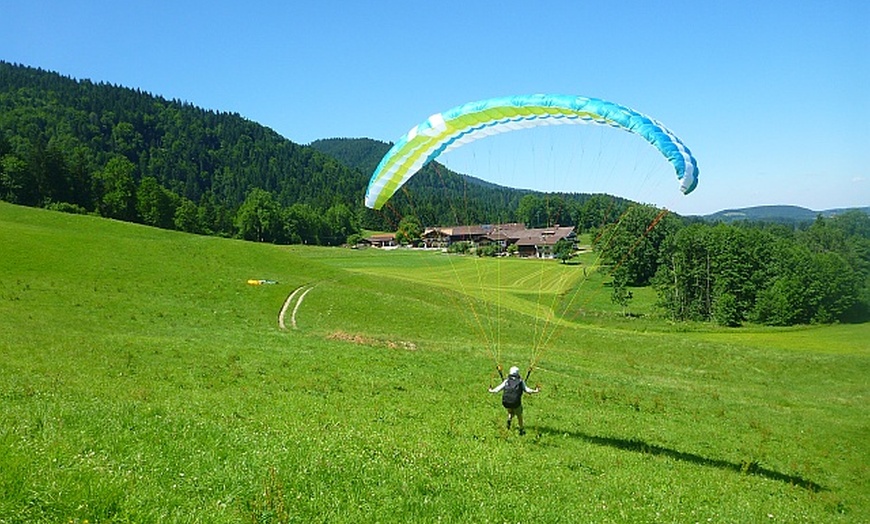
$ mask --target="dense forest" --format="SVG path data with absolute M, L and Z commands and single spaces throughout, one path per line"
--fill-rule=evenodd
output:
M 676 218 L 652 207 L 635 205 L 629 207 L 618 222 L 605 226 L 596 246 L 612 274 L 612 299 L 626 306 L 630 296 L 630 287 L 651 285 L 656 289 L 662 310 L 674 320 L 714 321 L 722 326 L 737 326 L 747 322 L 781 326 L 842 321 L 856 322 L 870 320 L 870 215 L 860 210 L 850 210 L 829 218 L 820 215 L 813 221 L 794 225 L 754 222 L 721 223 L 692 222 Z
M 317 218 L 347 215 L 357 221 L 351 202 L 360 200 L 367 179 L 319 151 L 292 143 L 267 128 L 233 114 L 203 110 L 184 102 L 153 96 L 137 90 L 84 80 L 78 81 L 42 70 L 0 62 L 0 198 L 19 204 L 54 207 L 193 232 L 255 238 L 257 233 L 245 229 L 250 217 L 243 216 L 247 198 L 262 202 L 264 191 L 278 208 L 296 217 Z M 297 231 L 275 232 L 266 227 L 260 240 L 280 241 L 303 236 Z M 314 237 L 303 240 L 332 244 L 335 240 Z M 310 230 L 318 234 L 328 229 L 317 223 Z
M 0 200 L 70 212 L 87 213 L 164 228 L 267 242 L 336 245 L 358 238 L 363 229 L 396 231 L 408 217 L 425 226 L 509 222 L 522 222 L 531 227 L 574 224 L 580 232 L 590 232 L 613 277 L 613 299 L 624 304 L 630 299 L 630 286 L 654 285 L 663 309 L 674 320 L 714 321 L 731 327 L 748 321 L 780 325 L 867 320 L 870 300 L 870 218 L 863 210 L 784 224 L 745 221 L 726 223 L 689 219 L 607 195 L 548 194 L 505 188 L 455 173 L 434 162 L 422 170 L 379 212 L 363 208 L 363 196 L 371 173 L 390 145 L 376 140 L 351 138 L 318 140 L 309 145 L 297 145 L 265 127 L 235 114 L 203 110 L 187 102 L 159 97 L 130 88 L 69 78 L 53 72 L 0 61 Z
M 668 238 L 659 255 L 659 266 L 653 279 L 662 303 L 675 319 L 714 320 L 721 325 L 736 326 L 746 321 L 782 326 L 800 324 L 867 320 L 870 295 L 870 216 L 855 209 L 831 218 L 819 217 L 807 227 L 793 228 L 777 225 L 715 225 L 695 224 L 678 230 Z

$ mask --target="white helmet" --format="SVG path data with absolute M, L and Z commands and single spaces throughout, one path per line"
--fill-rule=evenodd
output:
M 520 372 L 520 370 L 518 367 L 514 366 L 512 367 L 511 367 L 509 371 L 509 375 L 515 376 L 519 376 Z

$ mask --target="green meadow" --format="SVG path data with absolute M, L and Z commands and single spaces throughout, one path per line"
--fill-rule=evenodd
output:
M 550 261 L 475 258 L 408 250 L 387 251 L 267 245 L 177 233 L 87 216 L 76 216 L 0 203 L 0 523 L 193 522 L 614 522 L 870 522 L 870 326 L 861 325 L 726 329 L 697 324 L 673 324 L 655 314 L 651 290 L 637 288 L 626 311 L 610 303 L 610 290 L 591 253 L 572 266 Z M 533 357 L 537 363 L 529 382 L 541 384 L 542 393 L 525 398 L 526 436 L 508 430 L 498 396 L 486 393 L 498 380 L 494 362 L 526 368 Z M 249 278 L 275 280 L 276 284 L 248 285 Z

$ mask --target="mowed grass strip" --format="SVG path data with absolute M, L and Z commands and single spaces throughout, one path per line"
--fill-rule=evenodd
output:
M 488 298 L 441 281 L 419 254 L 273 246 L 179 234 L 127 224 L 0 204 L 0 522 L 470 522 L 862 522 L 870 512 L 867 381 L 870 371 L 866 326 L 839 326 L 784 330 L 679 327 L 651 318 L 625 320 L 587 304 L 585 312 L 565 324 L 541 356 L 531 380 L 542 384 L 543 393 L 526 399 L 527 436 L 507 431 L 498 397 L 485 392 L 496 379 L 485 336 L 460 311 L 474 303 L 483 324 L 501 330 L 503 364 L 527 362 L 536 301 L 507 297 L 495 313 L 482 305 Z M 286 297 L 300 286 L 314 286 L 297 311 L 298 329 L 280 330 L 276 318 Z M 540 271 L 536 263 L 508 266 L 510 294 L 523 295 L 521 266 Z M 544 295 L 570 292 L 577 283 L 552 278 Z M 275 285 L 249 286 L 250 278 L 277 280 Z

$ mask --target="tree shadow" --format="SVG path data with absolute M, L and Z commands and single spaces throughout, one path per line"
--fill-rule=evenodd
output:
M 659 456 L 665 456 L 673 459 L 698 465 L 732 471 L 749 475 L 754 475 L 800 487 L 809 491 L 817 492 L 827 489 L 817 483 L 797 475 L 789 475 L 763 467 L 757 462 L 732 463 L 724 460 L 705 457 L 696 454 L 684 452 L 648 443 L 638 439 L 625 439 L 592 435 L 577 431 L 567 431 L 546 427 L 537 427 L 537 433 L 556 436 L 568 436 L 601 446 L 606 446 L 617 449 Z

